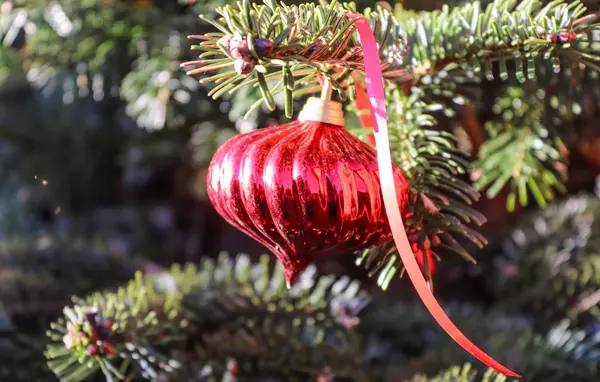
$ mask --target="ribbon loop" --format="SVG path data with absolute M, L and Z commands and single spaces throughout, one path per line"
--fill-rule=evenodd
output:
M 363 51 L 366 81 L 376 145 L 381 186 L 385 208 L 393 238 L 406 271 L 420 298 L 432 316 L 446 333 L 457 343 L 473 356 L 488 366 L 505 375 L 513 377 L 522 377 L 499 363 L 476 346 L 460 331 L 446 314 L 429 288 L 415 258 L 407 236 L 400 211 L 397 203 L 388 133 L 383 78 L 377 45 L 374 35 L 366 19 L 362 15 L 350 13 L 349 18 L 356 20 L 355 26 L 359 35 Z

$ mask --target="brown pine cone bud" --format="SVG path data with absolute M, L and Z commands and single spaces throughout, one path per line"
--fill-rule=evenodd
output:
M 256 64 L 255 60 L 251 60 L 237 59 L 234 64 L 234 68 L 237 73 L 241 75 L 249 74 L 253 71 Z
M 273 52 L 274 46 L 272 42 L 268 39 L 264 38 L 257 38 L 254 40 L 254 44 L 256 52 L 259 57 L 266 57 L 270 56 Z

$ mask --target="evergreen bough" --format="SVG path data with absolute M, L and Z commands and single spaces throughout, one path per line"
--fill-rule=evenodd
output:
M 228 372 L 228 359 L 233 358 L 240 365 L 236 368 L 241 376 L 252 371 L 282 373 L 303 379 L 316 376 L 328 369 L 335 375 L 343 375 L 355 380 L 364 380 L 364 373 L 359 369 L 360 354 L 351 327 L 356 325 L 356 313 L 363 307 L 367 297 L 356 283 L 345 277 L 339 279 L 331 276 L 315 277 L 314 267 L 305 272 L 292 289 L 286 289 L 283 269 L 265 257 L 253 265 L 247 256 L 239 256 L 235 260 L 223 254 L 217 261 L 203 260 L 199 265 L 175 266 L 168 272 L 156 275 L 137 274 L 135 280 L 113 292 L 99 293 L 83 299 L 74 299 L 75 306 L 65 308 L 65 317 L 54 323 L 48 334 L 52 342 L 46 353 L 52 370 L 64 381 L 80 381 L 101 370 L 108 379 L 123 379 L 137 375 L 153 380 L 162 375 L 195 378 L 207 372 L 220 378 Z

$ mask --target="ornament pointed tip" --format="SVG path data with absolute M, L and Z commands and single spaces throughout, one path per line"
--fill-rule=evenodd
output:
M 286 285 L 288 289 L 291 289 L 294 284 L 296 283 L 297 277 L 298 277 L 300 273 L 298 270 L 290 269 L 286 269 L 285 272 Z
M 286 274 L 286 285 L 288 289 L 291 289 L 292 287 L 295 283 L 297 278 L 297 274 Z

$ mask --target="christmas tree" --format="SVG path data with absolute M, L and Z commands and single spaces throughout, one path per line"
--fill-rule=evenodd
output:
M 600 94 L 600 4 L 595 1 L 521 0 L 282 3 L 274 0 L 229 2 L 190 0 L 10 0 L 0 3 L 0 171 L 3 177 L 0 202 L 0 380 L 12 381 L 470 381 L 511 381 L 510 369 L 527 381 L 596 381 L 600 379 L 600 184 L 600 136 L 597 128 Z M 493 365 L 449 328 L 446 313 L 466 337 L 500 363 Z

